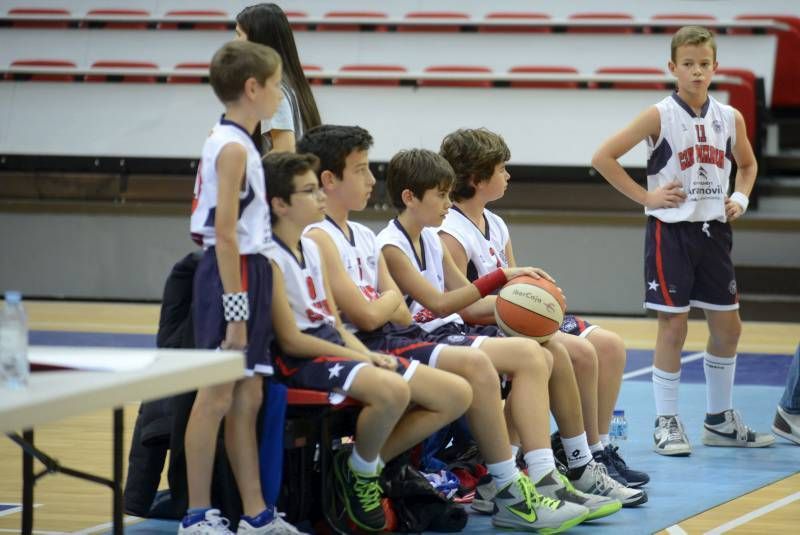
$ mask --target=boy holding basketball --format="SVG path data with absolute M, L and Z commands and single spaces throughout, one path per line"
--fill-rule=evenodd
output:
M 551 340 L 542 347 L 531 339 L 515 337 L 505 338 L 495 325 L 467 325 L 494 317 L 494 296 L 486 297 L 507 282 L 506 272 L 515 273 L 514 268 L 497 268 L 471 282 L 455 265 L 436 230 L 441 224 L 451 205 L 449 194 L 456 177 L 450 164 L 438 154 L 424 149 L 400 151 L 391 159 L 387 171 L 387 187 L 390 199 L 399 214 L 377 237 L 392 277 L 411 303 L 410 308 L 415 321 L 427 334 L 428 339 L 450 343 L 462 339 L 475 339 L 475 344 L 487 353 L 500 373 L 514 373 L 512 389 L 507 402 L 511 424 L 531 420 L 532 410 L 538 415 L 536 431 L 548 433 L 547 408 L 531 396 L 538 394 L 519 384 L 519 375 L 505 368 L 505 363 L 540 357 L 535 353 L 543 351 L 552 357 L 552 374 L 547 384 L 550 404 L 568 452 L 568 477 L 577 490 L 618 499 L 625 506 L 633 506 L 646 502 L 644 491 L 626 488 L 609 477 L 605 466 L 594 461 L 586 439 L 580 405 L 580 396 L 569 356 L 564 346 Z M 526 453 L 525 460 L 530 471 L 537 461 L 535 456 Z M 549 278 L 543 271 L 536 270 L 537 275 Z M 538 487 L 543 482 L 532 475 Z
M 260 120 L 272 116 L 281 101 L 281 61 L 276 52 L 268 47 L 247 42 L 231 42 L 215 53 L 210 66 L 210 82 L 216 95 L 225 106 L 225 113 L 205 141 L 197 175 L 191 221 L 191 232 L 196 242 L 205 248 L 194 278 L 193 307 L 195 343 L 198 348 L 243 350 L 246 355 L 245 378 L 240 381 L 199 389 L 184 433 L 190 508 L 179 526 L 179 533 L 200 535 L 230 533 L 227 520 L 211 507 L 210 495 L 214 450 L 221 421 L 225 418 L 225 446 L 242 500 L 244 514 L 239 521 L 238 534 L 300 533 L 279 516 L 273 506 L 264 503 L 260 481 L 255 431 L 257 415 L 262 403 L 262 384 L 260 374 L 272 374 L 269 347 L 272 337 L 270 306 L 272 291 L 272 269 L 264 254 L 271 246 L 265 179 L 259 153 L 249 136 Z
M 384 461 L 388 461 L 462 415 L 471 402 L 472 394 L 469 385 L 461 378 L 408 360 L 383 353 L 371 352 L 342 326 L 324 268 L 324 263 L 314 242 L 302 236 L 303 228 L 324 218 L 325 195 L 319 186 L 315 171 L 317 160 L 312 154 L 274 153 L 264 157 L 264 167 L 270 179 L 267 188 L 273 226 L 273 236 L 277 246 L 273 256 L 274 289 L 272 308 L 279 351 L 275 357 L 278 377 L 293 387 L 327 391 L 335 398 L 353 397 L 364 405 L 356 421 L 356 440 L 352 452 L 341 451 L 333 462 L 336 481 L 351 520 L 363 530 L 378 531 L 385 527 L 385 516 L 380 502 L 382 491 L 378 478 Z M 439 394 L 443 391 L 449 392 L 447 398 Z
M 440 153 L 453 167 L 456 178 L 451 194 L 453 204 L 438 232 L 458 268 L 471 281 L 499 267 L 515 266 L 515 257 L 508 227 L 502 218 L 486 208 L 487 203 L 503 198 L 510 178 L 505 165 L 510 158 L 510 150 L 501 136 L 486 129 L 461 129 L 447 135 L 442 142 Z M 566 315 L 554 339 L 566 347 L 570 355 L 581 395 L 581 403 L 588 443 L 595 459 L 606 465 L 611 475 L 627 486 L 637 488 L 649 482 L 648 474 L 628 468 L 615 447 L 610 444 L 608 432 L 612 414 L 618 397 L 626 360 L 626 352 L 622 340 L 617 334 L 601 328 L 573 315 Z
M 730 222 L 744 215 L 756 176 L 757 166 L 741 113 L 710 96 L 707 91 L 717 66 L 714 34 L 699 26 L 685 26 L 672 37 L 669 71 L 676 77 L 677 91 L 640 115 L 627 127 L 604 142 L 594 155 L 592 165 L 618 190 L 643 206 L 648 217 L 645 245 L 645 307 L 658 313 L 658 329 L 653 370 L 653 384 L 657 416 L 655 421 L 654 450 L 661 455 L 686 456 L 692 449 L 679 416 L 678 401 L 682 348 L 687 334 L 688 312 L 692 306 L 703 309 L 710 333 L 703 362 L 707 387 L 706 414 L 702 442 L 710 446 L 761 447 L 773 445 L 774 436 L 751 431 L 733 409 L 732 396 L 737 346 L 741 330 L 735 274 L 730 254 L 732 243 Z M 636 183 L 616 160 L 643 140 L 648 144 L 647 190 Z M 735 192 L 727 197 L 732 161 L 736 161 Z
M 565 504 L 559 506 L 560 500 L 543 499 L 534 492 L 531 480 L 517 469 L 504 423 L 499 381 L 492 360 L 473 339 L 461 336 L 452 345 L 426 340 L 426 333 L 411 323 L 411 315 L 396 284 L 390 276 L 374 233 L 365 226 L 349 220 L 350 210 L 364 210 L 375 181 L 369 169 L 368 153 L 373 139 L 362 127 L 323 125 L 309 131 L 298 144 L 298 150 L 319 155 L 321 162 L 320 182 L 327 195 L 326 219 L 309 227 L 305 234 L 317 243 L 325 263 L 333 293 L 342 312 L 346 327 L 371 349 L 391 352 L 464 377 L 473 388 L 473 402 L 465 415 L 496 486 L 505 491 L 493 501 L 485 504 L 490 513 L 497 504 L 494 521 L 495 525 L 529 529 L 566 528 L 582 519 L 590 509 L 588 518 L 599 518 L 619 510 L 619 502 L 569 491 L 564 495 Z M 520 384 L 543 393 L 544 397 L 539 403 L 547 403 L 545 386 L 549 372 L 543 362 L 519 360 L 514 363 L 506 356 L 506 367 L 519 375 Z M 540 443 L 525 442 L 532 450 L 547 447 L 546 433 L 540 434 Z M 542 486 L 538 492 L 552 498 L 553 491 Z M 566 485 L 554 474 L 558 489 L 567 489 Z M 554 472 L 551 453 L 550 464 L 544 464 L 546 472 Z M 520 425 L 529 426 L 527 420 Z

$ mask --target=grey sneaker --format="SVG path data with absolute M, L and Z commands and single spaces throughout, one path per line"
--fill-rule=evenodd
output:
M 604 496 L 584 493 L 576 489 L 567 478 L 555 468 L 535 483 L 536 490 L 544 496 L 583 506 L 590 510 L 585 520 L 588 521 L 608 516 L 622 509 L 622 504 L 619 500 Z
M 601 463 L 591 461 L 582 468 L 568 470 L 568 477 L 573 486 L 584 493 L 601 496 L 605 496 L 620 501 L 623 507 L 632 507 L 647 503 L 648 497 L 644 490 L 629 488 L 619 483 L 609 476 L 606 467 Z
M 499 489 L 495 498 L 495 512 L 492 518 L 492 524 L 496 527 L 519 529 L 529 531 L 537 531 L 543 534 L 552 534 L 564 531 L 582 522 L 589 515 L 589 510 L 583 506 L 546 497 L 538 493 L 529 478 L 523 474 L 519 474 L 518 478 Z
M 672 416 L 658 416 L 655 423 L 655 428 L 653 437 L 655 442 L 654 451 L 662 455 L 669 456 L 688 456 L 691 452 L 691 446 L 682 423 L 676 414 Z
M 800 415 L 789 414 L 779 406 L 778 406 L 772 427 L 772 431 L 777 435 L 796 444 L 800 445 Z
M 707 446 L 740 447 L 755 448 L 772 446 L 776 438 L 771 434 L 754 432 L 743 423 L 741 414 L 733 409 L 729 409 L 720 414 L 706 415 L 702 443 Z
M 497 493 L 497 489 L 492 476 L 487 474 L 482 477 L 478 482 L 475 488 L 475 494 L 471 506 L 472 509 L 482 514 L 492 514 L 494 511 L 494 499 Z

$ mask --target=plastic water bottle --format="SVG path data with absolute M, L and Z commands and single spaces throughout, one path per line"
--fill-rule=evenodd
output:
M 610 424 L 609 434 L 609 438 L 612 444 L 620 446 L 623 441 L 627 440 L 627 435 L 628 425 L 625 417 L 624 410 L 614 410 Z
M 17 389 L 27 387 L 30 368 L 28 357 L 28 332 L 26 316 L 23 308 L 21 294 L 15 291 L 6 291 L 5 296 L 5 305 L 0 316 L 0 386 Z

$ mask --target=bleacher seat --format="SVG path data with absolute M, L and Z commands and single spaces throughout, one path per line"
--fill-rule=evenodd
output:
M 151 14 L 147 11 L 142 9 L 131 9 L 115 8 L 111 9 L 105 8 L 92 9 L 87 12 L 87 16 L 92 17 L 108 17 L 109 19 L 102 22 L 102 27 L 106 29 L 124 29 L 128 30 L 137 29 L 147 29 L 148 25 L 147 21 L 141 19 L 149 18 Z M 136 19 L 132 21 L 123 20 L 126 18 Z
M 749 139 L 755 146 L 756 140 L 757 128 L 756 113 L 757 115 L 756 88 L 757 80 L 755 74 L 747 69 L 727 68 L 718 68 L 715 74 L 723 76 L 729 75 L 741 78 L 744 83 L 745 87 L 738 86 L 734 84 L 718 83 L 719 88 L 728 90 L 730 97 L 728 103 L 740 111 L 745 119 Z
M 349 65 L 345 65 L 340 68 L 340 72 L 386 73 L 404 73 L 408 71 L 404 66 L 396 65 L 363 64 L 353 64 Z M 400 78 L 396 79 L 346 78 L 334 78 L 333 85 L 357 85 L 380 86 L 400 86 Z
M 414 11 L 406 14 L 404 19 L 412 21 L 416 19 L 434 19 L 456 23 L 469 20 L 470 16 L 466 13 L 461 12 L 441 11 Z M 461 31 L 459 24 L 444 24 L 442 25 L 402 25 L 398 27 L 397 32 L 426 32 L 453 33 Z
M 202 70 L 206 73 L 208 73 L 210 65 L 208 62 L 183 62 L 175 65 L 174 70 L 188 70 L 197 71 Z M 203 79 L 203 76 L 194 76 L 172 75 L 167 77 L 167 83 L 180 84 L 201 83 Z
M 322 72 L 323 68 L 319 65 L 307 64 L 302 64 L 301 67 L 304 73 L 315 72 Z M 322 85 L 323 80 L 318 78 L 312 78 L 308 80 L 309 84 L 314 85 Z
M 521 65 L 513 67 L 507 71 L 512 74 L 577 74 L 578 70 L 572 67 L 564 66 Z M 520 88 L 565 88 L 572 89 L 580 87 L 578 81 L 512 81 L 509 86 Z
M 492 87 L 492 81 L 488 80 L 420 80 L 418 86 L 437 87 Z M 482 73 L 491 73 L 492 71 L 489 67 L 483 66 L 449 65 L 438 65 L 425 68 L 423 72 L 430 73 L 448 73 L 459 74 Z
M 158 65 L 152 62 L 134 61 L 101 60 L 94 62 L 91 66 L 92 69 L 123 69 L 133 71 L 138 69 L 147 70 L 154 70 L 158 69 Z M 149 75 L 121 74 L 122 75 L 90 74 L 85 77 L 85 82 L 94 82 L 117 81 L 136 83 L 157 83 L 157 76 Z
M 204 30 L 229 30 L 229 23 L 223 22 L 202 22 L 203 20 L 214 19 L 231 19 L 230 15 L 226 11 L 218 10 L 171 10 L 165 13 L 165 18 L 176 17 L 192 19 L 192 22 L 162 22 L 157 26 L 161 29 L 178 29 L 187 25 L 193 29 Z
M 65 20 L 49 20 L 72 16 L 68 9 L 58 8 L 26 7 L 16 7 L 8 10 L 8 15 L 12 17 L 31 17 L 29 18 L 12 20 L 12 26 L 18 28 L 65 28 L 69 27 L 69 21 Z
M 633 21 L 633 16 L 627 13 L 613 12 L 586 12 L 582 13 L 574 13 L 567 18 L 574 21 L 595 21 L 599 22 L 628 21 Z M 567 31 L 571 33 L 634 33 L 634 28 L 629 26 L 615 26 L 600 25 L 596 26 L 568 26 Z
M 388 19 L 387 13 L 378 11 L 331 11 L 324 14 L 324 19 L 364 19 L 370 21 L 376 19 Z M 317 31 L 357 31 L 361 28 L 359 24 L 328 24 L 322 23 L 317 25 Z M 387 31 L 388 27 L 384 25 L 376 25 L 374 28 L 375 31 Z
M 551 20 L 550 16 L 544 13 L 532 12 L 490 12 L 484 18 L 493 22 L 514 21 L 512 22 L 542 21 Z M 513 25 L 496 25 L 478 25 L 478 32 L 497 33 L 548 33 L 552 32 L 552 26 L 535 26 Z
M 76 64 L 72 61 L 56 59 L 22 59 L 11 62 L 10 67 L 51 68 L 76 68 Z M 68 74 L 57 74 L 37 73 L 30 76 L 30 81 L 55 82 L 67 82 L 75 80 L 75 76 Z M 14 75 L 7 74 L 5 79 L 13 79 Z
M 289 21 L 291 27 L 293 31 L 305 31 L 309 29 L 309 25 L 303 22 L 303 20 L 308 18 L 308 13 L 303 11 L 293 10 L 283 11 Z
M 670 20 L 680 21 L 680 23 L 674 26 L 670 26 L 654 28 L 647 28 L 646 31 L 658 31 L 664 33 L 674 33 L 683 26 L 688 25 L 703 25 L 703 23 L 712 22 L 718 20 L 715 16 L 706 14 L 686 13 L 662 13 L 651 16 L 651 20 L 657 21 Z M 713 32 L 717 31 L 714 27 L 708 29 Z
M 637 74 L 658 75 L 665 76 L 666 72 L 662 69 L 651 67 L 602 67 L 595 70 L 595 74 Z M 616 89 L 656 89 L 665 90 L 668 88 L 668 84 L 664 82 L 614 82 L 609 85 Z M 602 84 L 590 83 L 589 86 L 593 88 L 602 87 Z

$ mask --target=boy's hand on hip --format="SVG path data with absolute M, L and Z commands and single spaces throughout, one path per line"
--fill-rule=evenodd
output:
M 675 180 L 660 187 L 653 191 L 648 191 L 645 200 L 645 207 L 649 209 L 672 208 L 680 206 L 686 200 L 686 195 L 682 188 L 681 181 Z
M 732 201 L 729 197 L 725 197 L 725 203 L 726 217 L 729 222 L 734 221 L 740 217 L 744 212 L 743 208 L 738 202 Z
M 247 326 L 245 321 L 227 322 L 225 338 L 220 345 L 220 349 L 244 350 L 247 346 Z

